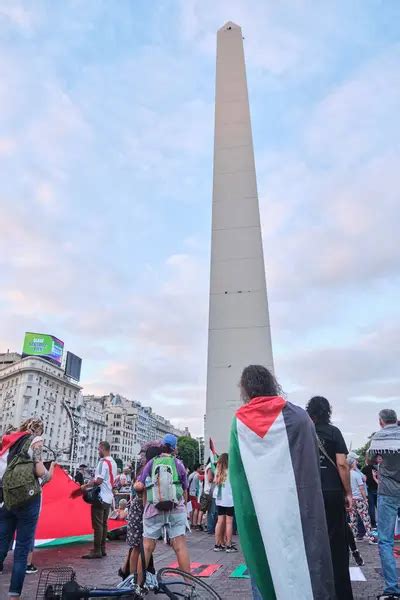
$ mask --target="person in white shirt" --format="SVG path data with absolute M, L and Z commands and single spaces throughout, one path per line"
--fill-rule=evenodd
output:
M 101 441 L 98 448 L 100 460 L 96 468 L 94 479 L 81 487 L 82 491 L 99 485 L 99 499 L 91 505 L 92 526 L 94 531 L 94 549 L 81 557 L 87 559 L 94 559 L 101 558 L 107 555 L 106 550 L 107 523 L 110 509 L 114 501 L 113 490 L 114 481 L 117 474 L 117 466 L 114 460 L 110 455 L 110 444 L 106 441 Z
M 234 508 L 233 498 L 231 485 L 229 480 L 228 463 L 228 453 L 223 453 L 219 458 L 217 463 L 215 481 L 216 485 L 213 493 L 216 502 L 218 517 L 215 533 L 215 542 L 214 551 L 237 552 L 237 548 L 232 543 Z
M 350 468 L 350 477 L 353 500 L 352 509 L 350 513 L 350 524 L 355 538 L 357 536 L 358 524 L 358 515 L 363 523 L 366 533 L 366 537 L 370 542 L 371 544 L 376 543 L 376 540 L 372 534 L 371 529 L 371 523 L 368 508 L 368 504 L 366 488 L 363 476 L 357 467 L 357 460 L 353 457 L 346 458 Z

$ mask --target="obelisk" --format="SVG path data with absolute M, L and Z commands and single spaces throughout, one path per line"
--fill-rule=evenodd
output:
M 273 370 L 273 360 L 257 187 L 242 33 L 241 27 L 229 21 L 217 33 L 216 88 L 213 189 L 211 262 L 206 419 L 206 445 L 210 436 L 218 453 L 228 451 L 230 425 L 235 410 L 241 403 L 238 384 L 243 368 L 250 364 L 261 364 Z

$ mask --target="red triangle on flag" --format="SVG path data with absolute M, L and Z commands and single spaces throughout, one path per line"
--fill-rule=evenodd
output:
M 274 397 L 260 397 L 252 399 L 249 403 L 245 404 L 237 410 L 236 417 L 261 438 L 264 437 L 286 404 L 286 400 L 279 396 Z

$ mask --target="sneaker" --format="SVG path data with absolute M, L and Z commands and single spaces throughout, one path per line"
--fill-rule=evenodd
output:
M 362 566 L 364 566 L 364 561 L 360 554 L 358 550 L 356 550 L 352 552 L 353 557 L 357 565 L 361 567 Z
M 99 559 L 103 558 L 102 554 L 100 553 L 89 552 L 89 553 L 82 556 L 81 558 L 84 559 Z
M 238 552 L 238 550 L 235 545 L 231 544 L 232 545 L 226 546 L 225 550 L 227 553 L 231 553 Z
M 378 543 L 378 539 L 374 537 L 368 539 L 370 540 L 368 541 L 369 545 L 377 545 Z
M 222 552 L 224 549 L 225 548 L 221 545 L 217 544 L 214 547 L 214 552 Z
M 36 573 L 38 572 L 38 568 L 33 565 L 34 564 L 28 564 L 26 568 L 26 574 L 31 574 Z

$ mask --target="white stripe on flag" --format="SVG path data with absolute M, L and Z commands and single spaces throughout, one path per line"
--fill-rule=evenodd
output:
M 290 454 L 289 444 L 282 412 L 277 418 L 264 438 L 259 437 L 238 419 L 237 424 L 239 448 L 253 501 L 274 585 L 276 596 L 279 600 L 288 600 L 295 597 L 304 600 L 313 600 L 313 595 L 304 542 L 296 484 Z

